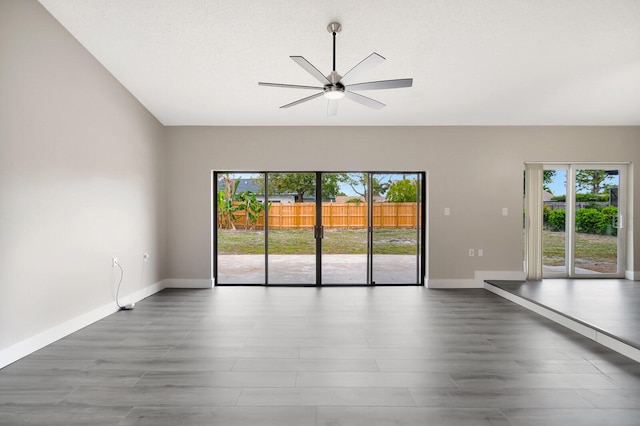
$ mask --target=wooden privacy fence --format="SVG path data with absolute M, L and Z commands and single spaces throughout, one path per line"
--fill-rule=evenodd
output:
M 316 202 L 304 202 L 302 203 L 273 203 L 268 212 L 270 229 L 310 229 L 315 225 L 315 216 Z M 402 203 L 391 203 L 384 202 L 373 204 L 373 228 L 399 228 L 412 229 L 416 227 L 421 204 L 412 202 Z M 323 227 L 330 229 L 364 229 L 367 225 L 367 203 L 323 203 L 322 207 Z M 234 213 L 236 219 L 235 224 L 237 228 L 245 228 L 245 211 L 238 211 Z M 264 229 L 264 211 L 256 222 L 255 229 Z

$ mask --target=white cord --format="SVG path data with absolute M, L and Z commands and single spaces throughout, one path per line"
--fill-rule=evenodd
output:
M 123 281 L 124 271 L 121 265 L 116 261 L 115 264 L 116 265 L 120 268 L 121 272 L 121 276 L 117 287 L 116 296 L 116 303 L 117 305 L 121 310 L 125 308 L 125 307 L 120 305 L 119 302 L 119 292 L 122 281 Z

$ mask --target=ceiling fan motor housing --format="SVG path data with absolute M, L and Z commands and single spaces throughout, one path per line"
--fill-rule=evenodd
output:
M 341 24 L 336 22 L 331 22 L 327 27 L 327 31 L 330 33 L 339 33 L 341 30 Z

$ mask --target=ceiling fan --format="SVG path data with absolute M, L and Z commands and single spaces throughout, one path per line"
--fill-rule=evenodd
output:
M 301 67 L 320 82 L 324 86 L 309 86 L 275 83 L 259 82 L 258 85 L 265 86 L 298 89 L 320 90 L 320 92 L 279 107 L 288 108 L 311 100 L 323 96 L 328 100 L 327 115 L 332 116 L 337 114 L 339 100 L 344 97 L 361 104 L 376 109 L 384 108 L 385 104 L 368 97 L 355 93 L 355 91 L 366 90 L 373 90 L 412 87 L 413 78 L 354 83 L 357 78 L 385 60 L 382 56 L 374 52 L 355 66 L 343 76 L 336 72 L 336 34 L 341 31 L 341 24 L 334 22 L 328 25 L 327 29 L 333 36 L 333 69 L 330 74 L 326 76 L 302 56 L 289 56 Z

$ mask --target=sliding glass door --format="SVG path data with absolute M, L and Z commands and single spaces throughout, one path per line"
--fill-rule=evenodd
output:
M 622 266 L 623 260 L 621 253 L 621 239 L 624 232 L 617 232 L 620 225 L 620 201 L 618 196 L 620 189 L 620 166 L 606 167 L 579 166 L 571 168 L 574 189 L 572 203 L 573 207 L 572 222 L 574 236 L 572 274 L 576 276 L 594 275 L 599 276 L 620 276 L 624 274 Z
M 367 173 L 322 173 L 322 233 L 321 284 L 335 284 L 360 285 L 369 283 L 369 225 L 368 208 L 369 186 Z
M 269 205 L 267 234 L 268 248 L 267 264 L 268 268 L 268 283 L 283 285 L 316 285 L 316 240 L 314 231 L 316 224 L 316 173 L 268 173 L 269 182 L 268 201 Z
M 424 198 L 423 173 L 313 172 L 214 173 L 214 192 L 213 277 L 216 284 L 281 285 L 375 285 L 395 284 L 424 285 Z
M 543 224 L 544 224 L 542 245 L 543 277 L 564 277 L 568 275 L 567 249 L 566 214 L 567 184 L 568 167 L 557 166 L 545 167 L 543 174 Z
M 218 213 L 214 216 L 214 253 L 214 269 L 217 273 L 217 281 L 229 284 L 261 284 L 265 283 L 266 267 L 265 262 L 264 199 L 255 194 L 263 194 L 265 175 L 261 173 L 219 173 L 214 176 L 213 202 L 214 206 L 213 211 Z
M 421 198 L 422 178 L 421 174 L 411 173 L 398 174 L 394 173 L 377 173 L 372 175 L 373 190 L 372 229 L 372 283 L 401 284 L 415 283 L 419 278 L 420 272 L 421 237 L 422 233 L 420 216 L 421 208 Z
M 624 275 L 624 214 L 625 210 L 624 187 L 627 166 L 618 164 L 567 164 L 569 165 L 545 165 L 543 189 L 543 238 L 542 243 L 543 265 L 543 277 L 620 277 Z

